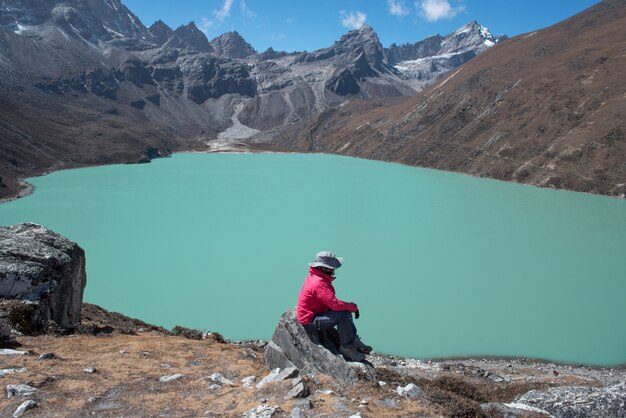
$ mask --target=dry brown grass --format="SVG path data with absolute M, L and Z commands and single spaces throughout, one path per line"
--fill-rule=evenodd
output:
M 26 383 L 39 389 L 33 397 L 39 405 L 29 416 L 75 417 L 161 416 L 174 417 L 216 416 L 240 416 L 263 403 L 280 408 L 275 417 L 289 416 L 297 400 L 283 400 L 291 385 L 290 381 L 273 383 L 262 388 L 243 388 L 240 379 L 254 374 L 258 381 L 268 374 L 262 353 L 258 347 L 223 343 L 219 336 L 198 340 L 155 331 L 139 332 L 140 326 L 129 333 L 114 332 L 109 334 L 56 336 L 18 337 L 19 349 L 29 351 L 29 356 L 0 356 L 0 368 L 27 368 L 26 372 L 8 375 L 0 379 L 1 385 Z M 359 411 L 362 417 L 434 416 L 497 416 L 490 412 L 483 412 L 479 405 L 486 402 L 511 402 L 517 396 L 530 390 L 567 385 L 596 385 L 593 381 L 562 373 L 557 378 L 549 371 L 522 368 L 509 375 L 513 377 L 512 383 L 498 383 L 475 375 L 471 367 L 454 367 L 443 370 L 433 369 L 412 371 L 382 366 L 376 369 L 376 381 L 361 381 L 353 385 L 346 385 L 320 374 L 302 376 L 311 392 L 309 399 L 313 407 L 309 415 L 318 417 L 347 416 Z M 413 382 L 424 390 L 424 396 L 412 400 L 399 397 L 394 389 Z M 209 375 L 217 371 L 234 382 L 235 386 L 211 391 Z M 10 416 L 25 397 L 7 399 L 0 396 L 0 416 Z M 185 378 L 169 382 L 159 382 L 160 376 L 182 373 Z M 38 361 L 37 356 L 46 352 L 55 353 L 54 359 Z M 82 369 L 95 366 L 97 373 L 89 374 Z M 127 318 L 115 326 L 126 329 Z M 379 387 L 378 380 L 386 381 L 387 385 Z M 332 390 L 331 394 L 321 393 L 317 390 Z M 379 402 L 390 399 L 394 405 Z
M 291 385 L 289 381 L 275 383 L 260 389 L 242 387 L 241 379 L 254 374 L 259 382 L 267 373 L 262 352 L 250 347 L 221 343 L 214 340 L 195 340 L 154 332 L 132 334 L 115 334 L 20 337 L 21 350 L 29 351 L 29 355 L 0 358 L 0 368 L 24 367 L 28 371 L 7 376 L 1 379 L 3 385 L 27 383 L 37 388 L 37 393 L 30 398 L 37 400 L 38 406 L 31 416 L 106 416 L 239 416 L 260 405 L 264 397 L 268 405 L 280 407 L 280 412 L 274 416 L 288 416 L 297 400 L 283 400 Z M 353 386 L 343 385 L 325 376 L 303 377 L 312 392 L 310 398 L 315 416 L 334 416 L 342 410 L 361 411 L 362 417 L 393 417 L 401 415 L 417 416 L 435 414 L 439 409 L 424 399 L 416 401 L 398 399 L 397 408 L 376 404 L 376 400 L 395 397 L 394 387 L 382 388 L 370 382 L 360 382 Z M 9 417 L 25 398 L 15 397 L 8 399 L 3 397 L 0 401 L 0 415 Z M 216 371 L 234 382 L 236 386 L 213 390 L 208 387 L 213 383 L 208 377 Z M 176 373 L 186 375 L 183 379 L 165 383 L 159 381 L 159 377 Z M 40 361 L 36 358 L 45 351 L 55 353 L 54 359 Z M 315 392 L 319 389 L 330 389 L 335 393 L 328 395 Z M 96 373 L 90 374 L 82 370 L 88 367 L 96 367 Z M 362 405 L 364 399 L 369 403 Z
M 115 332 L 111 334 L 59 336 L 19 337 L 20 350 L 29 351 L 29 356 L 0 357 L 0 368 L 26 368 L 27 372 L 10 375 L 0 379 L 2 385 L 27 383 L 39 390 L 31 398 L 37 400 L 38 406 L 31 416 L 97 416 L 101 417 L 134 416 L 240 416 L 261 404 L 264 397 L 268 405 L 279 406 L 282 412 L 274 416 L 289 416 L 296 400 L 285 401 L 283 397 L 291 387 L 290 381 L 275 383 L 260 389 L 242 387 L 240 379 L 254 374 L 258 381 L 268 373 L 264 363 L 263 353 L 249 347 L 221 343 L 212 339 L 196 340 L 154 332 L 140 333 L 133 335 Z M 343 385 L 325 376 L 319 375 L 314 378 L 305 376 L 305 381 L 312 391 L 310 398 L 315 416 L 332 416 L 342 409 L 361 412 L 363 417 L 383 417 L 432 415 L 439 409 L 426 400 L 398 400 L 397 409 L 377 404 L 376 400 L 394 397 L 394 387 L 381 388 L 371 382 L 360 382 L 353 386 Z M 2 397 L 0 401 L 0 416 L 9 416 L 27 398 L 19 397 L 8 399 Z M 208 377 L 215 372 L 220 372 L 237 386 L 213 390 L 208 387 L 213 383 Z M 182 373 L 183 379 L 165 383 L 159 381 L 160 376 Z M 36 358 L 45 351 L 55 353 L 54 359 L 40 361 Z M 315 392 L 319 389 L 331 389 L 335 394 L 328 395 Z M 98 372 L 90 374 L 82 370 L 94 366 Z M 363 399 L 369 400 L 368 405 L 360 405 Z
M 30 351 L 31 355 L 0 359 L 0 368 L 25 367 L 27 372 L 5 376 L 3 384 L 30 383 L 39 389 L 34 398 L 39 404 L 37 414 L 49 414 L 55 416 L 67 416 L 89 414 L 96 412 L 98 416 L 158 416 L 164 414 L 172 416 L 188 416 L 201 415 L 208 410 L 230 411 L 234 414 L 240 414 L 259 404 L 253 390 L 241 389 L 239 379 L 251 375 L 261 378 L 267 373 L 261 355 L 250 350 L 209 340 L 196 341 L 174 336 L 147 333 L 134 336 L 119 334 L 99 336 L 77 336 L 57 337 L 45 336 L 20 338 L 21 349 Z M 209 376 L 215 372 L 220 372 L 239 386 L 235 389 L 209 390 Z M 25 399 L 13 398 L 0 400 L 0 412 L 5 416 L 13 411 Z M 159 377 L 176 373 L 186 375 L 183 379 L 167 383 L 159 382 Z M 38 362 L 37 356 L 45 352 L 53 352 L 56 358 Z M 82 370 L 94 366 L 98 371 L 90 375 Z M 95 402 L 88 401 L 95 397 Z

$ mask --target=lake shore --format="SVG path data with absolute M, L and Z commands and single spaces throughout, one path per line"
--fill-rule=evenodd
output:
M 148 163 L 152 160 L 128 160 L 124 158 L 120 158 L 109 162 L 97 162 L 89 164 L 82 164 L 74 166 L 68 166 L 50 167 L 42 171 L 35 169 L 28 170 L 26 174 L 19 176 L 9 176 L 4 178 L 9 185 L 5 187 L 0 187 L 0 204 L 28 196 L 34 192 L 34 186 L 26 181 L 28 178 L 44 176 L 57 171 L 96 167 L 107 165 L 130 164 L 141 164 Z M 234 154 L 265 153 L 305 153 L 300 151 L 288 149 L 270 144 L 258 143 L 249 143 L 240 141 L 224 140 L 215 140 L 211 141 L 203 142 L 201 147 L 196 143 L 189 147 L 184 147 L 175 150 L 171 153 L 157 158 L 168 158 L 173 154 L 200 153 L 230 153 Z M 4 185 L 0 182 L 0 186 Z
M 22 198 L 34 193 L 35 187 L 24 179 L 16 179 L 19 185 L 18 190 L 15 194 L 7 196 L 0 198 L 0 204 L 12 201 L 16 199 Z M 41 174 L 44 175 L 46 174 Z
M 450 172 L 476 178 L 487 179 L 536 187 L 575 192 L 593 195 L 603 196 L 626 200 L 626 195 L 613 195 L 560 188 L 553 185 L 547 186 L 474 175 L 467 172 L 442 170 L 434 168 L 412 165 L 396 161 L 367 158 L 343 152 L 325 152 L 321 150 L 309 150 L 286 148 L 285 146 L 262 142 L 253 142 L 244 140 L 218 139 L 192 142 L 172 150 L 171 154 L 163 156 L 168 157 L 173 153 L 240 153 L 244 154 L 251 153 L 320 154 L 338 155 L 355 158 L 398 164 L 409 167 L 415 167 L 439 171 Z M 94 167 L 105 165 L 147 163 L 151 160 L 129 160 L 124 157 L 101 163 L 97 162 L 70 167 L 48 167 L 43 171 L 36 169 L 28 170 L 26 174 L 18 177 L 11 175 L 5 178 L 8 184 L 4 188 L 0 188 L 0 204 L 16 199 L 21 198 L 33 193 L 34 189 L 26 180 L 27 178 L 43 176 L 59 170 Z

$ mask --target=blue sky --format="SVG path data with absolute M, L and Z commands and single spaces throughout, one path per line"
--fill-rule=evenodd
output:
M 277 50 L 294 51 L 313 50 L 329 46 L 343 34 L 365 23 L 373 27 L 385 48 L 392 43 L 413 43 L 435 34 L 448 34 L 471 20 L 476 20 L 489 28 L 494 35 L 506 34 L 512 36 L 549 26 L 567 18 L 597 3 L 597 0 L 508 0 L 502 1 L 472 0 L 309 0 L 198 0 L 121 0 L 148 26 L 160 19 L 173 28 L 195 21 L 198 27 L 211 39 L 225 32 L 236 30 L 259 52 L 271 46 Z

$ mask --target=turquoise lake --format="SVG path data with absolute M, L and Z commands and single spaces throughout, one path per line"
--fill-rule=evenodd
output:
M 177 325 L 219 332 L 231 339 L 269 339 L 282 312 L 295 305 L 307 268 L 317 251 L 329 250 L 346 259 L 334 282 L 338 298 L 358 303 L 362 317 L 355 322 L 363 339 L 378 351 L 420 358 L 459 356 L 520 356 L 601 365 L 626 363 L 626 201 L 600 196 L 543 189 L 443 172 L 338 156 L 289 154 L 179 154 L 144 165 L 119 165 L 62 171 L 29 180 L 37 190 L 30 196 L 0 205 L 0 225 L 27 221 L 39 223 L 74 240 L 86 250 L 88 278 L 84 301 L 170 328 Z

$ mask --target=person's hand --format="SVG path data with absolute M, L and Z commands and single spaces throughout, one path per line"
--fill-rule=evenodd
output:
M 360 313 L 358 309 L 355 311 L 355 319 L 358 319 L 360 315 Z

